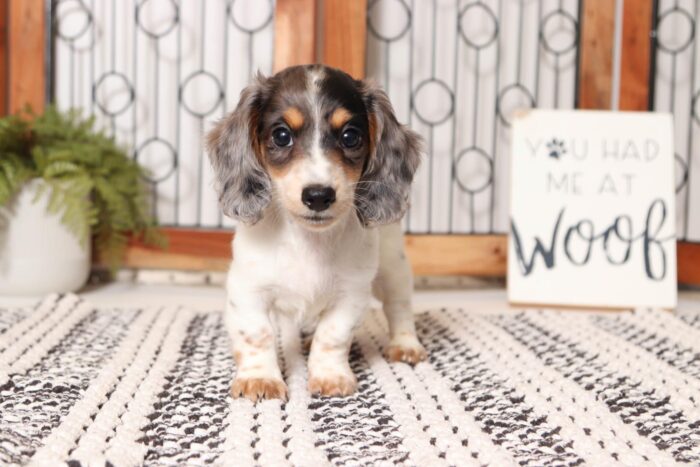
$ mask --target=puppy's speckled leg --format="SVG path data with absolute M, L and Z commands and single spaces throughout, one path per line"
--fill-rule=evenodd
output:
M 228 300 L 226 320 L 228 329 L 231 336 L 236 368 L 236 375 L 231 388 L 232 398 L 244 397 L 254 401 L 261 399 L 287 399 L 287 388 L 282 378 L 277 359 L 274 330 L 270 321 L 265 304 L 255 297 L 237 295 Z
M 348 358 L 355 326 L 359 323 L 368 307 L 371 294 L 368 285 L 361 290 L 349 291 L 342 293 L 338 303 L 322 315 L 312 341 L 309 359 L 309 391 L 313 394 L 320 394 L 326 396 L 346 396 L 355 392 L 357 385 L 357 380 L 349 365 Z

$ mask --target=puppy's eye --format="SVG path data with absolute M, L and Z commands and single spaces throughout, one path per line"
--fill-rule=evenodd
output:
M 340 140 L 343 147 L 347 149 L 354 149 L 358 147 L 361 142 L 361 136 L 358 130 L 352 128 L 348 128 L 343 131 Z
M 272 138 L 273 142 L 277 147 L 282 148 L 286 147 L 291 146 L 292 142 L 292 136 L 290 130 L 284 127 L 279 127 L 274 129 L 272 133 Z

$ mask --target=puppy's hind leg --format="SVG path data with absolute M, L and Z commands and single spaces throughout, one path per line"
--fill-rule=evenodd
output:
M 283 380 L 278 364 L 276 351 L 275 334 L 265 303 L 253 294 L 239 293 L 229 297 L 226 313 L 226 324 L 232 340 L 233 351 L 236 364 L 236 375 L 231 388 L 232 398 L 245 397 L 255 402 L 260 399 L 287 399 L 287 388 Z
M 396 223 L 380 228 L 380 262 L 379 271 L 374 285 L 375 293 L 383 304 L 383 309 L 388 321 L 390 333 L 390 343 L 386 351 L 386 358 L 391 361 L 401 361 L 411 364 L 415 364 L 425 359 L 427 354 L 417 337 L 411 303 L 411 298 L 413 291 L 413 278 L 409 263 L 404 250 L 403 235 L 400 224 Z

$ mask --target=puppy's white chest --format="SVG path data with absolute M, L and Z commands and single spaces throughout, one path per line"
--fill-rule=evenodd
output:
M 315 234 L 278 226 L 274 228 L 264 224 L 253 228 L 241 227 L 236 237 L 234 250 L 236 254 L 229 276 L 229 289 L 231 293 L 252 293 L 272 310 L 294 315 L 305 320 L 313 319 L 344 297 L 370 295 L 372 281 L 377 272 L 378 264 L 378 237 L 376 231 L 363 229 L 358 225 L 351 224 L 343 230 Z
M 296 251 L 292 249 L 288 249 L 278 254 L 276 270 L 278 274 L 273 280 L 274 285 L 270 288 L 274 308 L 285 313 L 302 314 L 318 314 L 323 311 L 333 299 L 335 294 L 334 285 L 334 271 L 328 259 L 320 251 Z

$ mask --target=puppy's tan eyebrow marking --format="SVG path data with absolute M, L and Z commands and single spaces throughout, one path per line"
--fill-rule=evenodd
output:
M 304 118 L 301 112 L 298 108 L 294 107 L 289 107 L 283 112 L 282 116 L 285 121 L 291 129 L 298 130 L 303 126 L 304 122 Z
M 337 107 L 333 112 L 330 118 L 330 124 L 334 129 L 338 129 L 342 127 L 352 117 L 349 111 L 343 107 Z

